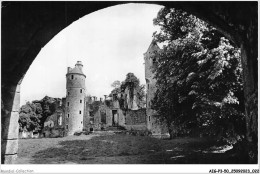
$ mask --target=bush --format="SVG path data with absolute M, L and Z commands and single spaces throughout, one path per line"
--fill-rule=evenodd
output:
M 126 128 L 122 126 L 118 126 L 117 129 L 120 130 L 126 130 Z
M 72 135 L 79 136 L 82 134 L 82 131 L 78 131 L 76 132 Z
M 135 136 L 151 136 L 152 135 L 151 131 L 147 130 L 136 130 L 130 129 L 132 130 L 126 131 L 126 135 L 127 134 Z
M 87 135 L 88 135 L 93 132 L 87 131 L 83 131 L 82 134 Z
M 85 130 L 81 131 L 78 131 L 73 134 L 76 136 L 85 135 L 89 135 L 91 132 L 92 134 L 92 132 Z

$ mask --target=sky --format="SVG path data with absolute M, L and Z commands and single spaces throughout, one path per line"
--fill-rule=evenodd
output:
M 83 65 L 83 71 L 86 76 L 86 94 L 99 97 L 99 98 L 109 94 L 112 89 L 111 84 L 116 80 L 123 81 L 127 73 L 132 72 L 140 79 L 141 84 L 145 84 L 144 61 L 143 55 L 147 50 L 152 40 L 152 33 L 160 29 L 153 25 L 153 20 L 162 6 L 143 4 L 126 4 L 109 7 L 92 13 L 85 16 L 74 22 L 59 33 L 45 45 L 35 59 L 26 74 L 21 85 L 21 100 L 20 105 L 24 104 L 28 101 L 39 100 L 46 96 L 61 98 L 66 96 L 66 79 L 67 67 L 74 67 L 77 61 L 82 61 Z

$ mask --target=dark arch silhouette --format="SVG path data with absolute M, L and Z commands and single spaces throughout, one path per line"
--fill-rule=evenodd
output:
M 73 22 L 88 14 L 101 9 L 115 5 L 129 3 L 131 2 L 68 2 L 2 2 L 2 15 L 1 28 L 2 46 L 1 53 L 2 61 L 1 67 L 2 77 L 1 122 L 2 129 L 1 136 L 2 153 L 1 155 L 2 163 L 13 163 L 17 153 L 18 123 L 18 115 L 20 100 L 20 84 L 24 75 L 35 58 L 42 48 L 57 34 Z M 218 29 L 230 40 L 236 45 L 241 48 L 241 54 L 243 70 L 245 104 L 247 127 L 247 134 L 248 144 L 246 148 L 247 152 L 251 154 L 249 158 L 250 163 L 256 163 L 257 159 L 258 137 L 258 117 L 257 113 L 258 99 L 258 73 L 257 59 L 258 53 L 258 2 L 208 2 L 181 2 L 160 1 L 156 2 L 137 2 L 140 3 L 145 3 L 162 5 L 168 7 L 181 9 L 190 13 L 204 20 Z

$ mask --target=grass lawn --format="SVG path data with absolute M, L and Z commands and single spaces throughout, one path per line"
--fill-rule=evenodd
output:
M 150 137 L 126 135 L 120 134 L 113 135 L 109 134 L 94 134 L 90 135 L 72 136 L 60 138 L 25 139 L 20 139 L 19 142 L 18 164 L 99 164 L 215 164 L 244 163 L 239 159 L 229 153 L 205 153 L 211 147 L 216 143 L 212 140 L 200 138 L 179 138 L 171 140 L 163 140 Z

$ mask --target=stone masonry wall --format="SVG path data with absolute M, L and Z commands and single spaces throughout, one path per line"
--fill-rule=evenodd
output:
M 130 110 L 126 111 L 126 118 L 125 122 L 126 122 L 125 126 L 127 130 L 132 130 L 130 129 L 139 130 L 145 130 L 147 129 L 146 114 L 146 109 L 140 109 L 138 110 Z
M 86 123 L 85 129 L 89 131 L 91 127 L 92 129 L 93 127 L 94 132 L 96 130 L 101 130 L 101 127 L 105 128 L 111 126 L 112 126 L 112 110 L 108 107 L 105 105 L 103 104 L 99 106 L 98 110 L 94 113 L 93 113 L 94 115 L 94 119 L 92 124 L 90 123 L 90 119 L 89 115 L 85 120 L 86 120 L 85 125 Z M 104 125 L 101 121 L 101 112 L 104 112 L 106 115 L 106 122 Z
M 160 121 L 156 118 L 156 111 L 151 108 L 152 103 L 151 103 L 156 91 L 156 79 L 154 79 L 154 75 L 152 71 L 153 61 L 153 59 L 156 59 L 156 57 L 154 57 L 154 52 L 158 51 L 160 49 L 156 43 L 154 42 L 152 42 L 149 47 L 147 51 L 144 55 L 145 65 L 145 73 L 147 92 L 146 97 L 146 101 L 147 127 L 152 133 L 154 135 L 164 134 L 168 132 L 167 127 L 165 123 Z
M 70 74 L 68 75 L 67 76 L 67 88 L 66 107 L 65 115 L 66 119 L 66 124 L 65 129 L 67 133 L 67 135 L 72 135 L 77 131 L 82 131 L 83 129 L 83 123 L 84 107 L 85 87 L 85 76 L 80 74 Z M 75 76 L 72 80 L 71 75 Z

